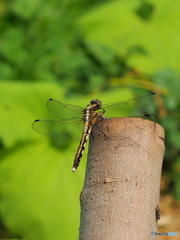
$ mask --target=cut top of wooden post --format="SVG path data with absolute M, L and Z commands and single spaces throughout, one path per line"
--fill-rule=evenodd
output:
M 98 125 L 94 126 L 90 140 L 89 153 L 89 157 L 91 158 L 91 154 L 93 154 L 93 159 L 91 160 L 88 159 L 89 163 L 86 167 L 90 167 L 93 163 L 94 157 L 94 150 L 99 158 L 100 156 L 100 161 L 95 161 L 96 164 L 93 168 L 101 170 L 109 171 L 113 171 L 117 172 L 122 170 L 122 166 L 120 166 L 120 160 L 123 161 L 122 156 L 124 156 L 127 164 L 128 164 L 126 157 L 131 156 L 129 160 L 131 164 L 136 163 L 141 156 L 140 153 L 145 157 L 145 155 L 150 154 L 154 158 L 159 153 L 164 154 L 165 147 L 164 146 L 164 129 L 160 125 L 155 122 L 144 119 L 136 118 L 113 118 L 111 119 L 106 119 L 100 122 Z M 117 158 L 117 162 L 113 161 L 112 156 L 115 156 Z M 105 161 L 103 159 L 110 155 L 110 158 Z M 158 161 L 162 164 L 162 158 Z M 118 150 L 121 153 L 118 156 Z M 99 168 L 98 165 L 102 165 Z
M 156 236 L 152 237 L 151 232 L 157 231 L 156 210 L 159 200 L 160 181 L 162 164 L 165 149 L 164 144 L 164 129 L 157 123 L 145 119 L 135 118 L 113 118 L 102 121 L 93 128 L 92 134 L 90 141 L 86 174 L 83 190 L 81 196 L 81 213 L 80 240 L 92 240 L 96 239 L 101 240 L 137 239 L 141 240 L 156 239 Z

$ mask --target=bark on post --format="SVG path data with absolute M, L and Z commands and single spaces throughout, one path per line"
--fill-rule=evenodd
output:
M 148 120 L 137 118 L 115 118 L 102 121 L 97 126 L 93 128 L 92 135 L 90 141 L 87 166 L 84 186 L 81 195 L 81 219 L 79 240 L 143 240 L 155 240 L 158 236 L 151 236 L 151 232 L 157 232 L 156 208 L 159 202 L 160 181 L 163 157 L 165 148 L 164 145 L 164 129 L 158 124 Z

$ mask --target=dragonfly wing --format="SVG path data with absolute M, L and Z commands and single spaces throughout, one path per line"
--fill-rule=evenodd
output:
M 162 96 L 156 93 L 148 93 L 132 99 L 130 99 L 126 101 L 118 102 L 113 104 L 103 105 L 103 108 L 105 112 L 105 117 L 109 118 L 112 117 L 125 117 L 142 115 L 147 114 L 152 114 L 152 110 L 154 110 L 159 102 L 161 102 Z
M 76 119 L 81 118 L 82 116 L 83 108 L 79 106 L 67 104 L 65 104 L 54 99 L 49 99 L 46 104 L 46 106 L 50 113 L 57 118 L 61 120 Z
M 38 120 L 40 119 L 36 120 L 32 123 L 32 128 L 37 132 L 44 135 L 49 136 L 55 140 L 55 141 L 62 142 L 76 141 L 79 140 L 82 133 L 82 126 L 83 128 L 82 121 L 80 120 L 71 120 L 67 121 L 53 120 Z

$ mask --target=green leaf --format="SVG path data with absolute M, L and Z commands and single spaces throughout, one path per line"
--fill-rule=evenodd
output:
M 50 239 L 72 239 L 77 238 L 79 223 L 79 196 L 82 185 L 82 169 L 76 175 L 71 172 L 72 161 L 66 161 L 66 159 L 72 159 L 73 152 L 71 153 L 67 150 L 63 152 L 51 147 L 46 141 L 43 141 L 25 145 L 15 149 L 5 157 L 2 160 L 0 167 L 0 178 L 1 184 L 0 189 L 1 195 L 0 206 L 1 216 L 5 224 L 11 232 L 15 235 L 26 237 L 29 239 L 49 240 Z
M 31 18 L 34 14 L 36 10 L 38 7 L 42 7 L 42 1 L 40 0 L 22 1 L 24 0 L 16 0 L 12 5 L 11 9 L 18 15 L 19 15 L 24 18 L 26 19 Z
M 137 15 L 136 11 L 140 6 L 140 2 L 136 0 L 123 0 L 119 1 L 112 1 L 95 8 L 93 10 L 81 17 L 80 22 L 86 36 L 90 41 L 103 43 L 117 51 L 121 55 L 127 56 L 130 48 L 140 46 L 145 50 L 146 54 L 139 53 L 128 56 L 128 63 L 132 66 L 143 71 L 151 73 L 154 71 L 168 66 L 175 69 L 179 69 L 179 57 L 177 50 L 179 47 L 179 38 L 180 22 L 179 20 L 180 4 L 179 0 L 170 1 L 172 0 L 156 1 L 150 1 L 150 3 L 154 5 L 154 9 L 148 21 L 141 18 Z
M 46 101 L 51 97 L 59 99 L 63 98 L 65 90 L 54 84 L 39 84 L 4 82 L 0 82 L 0 126 L 1 124 L 0 135 L 4 149 L 0 152 L 1 156 L 0 167 L 0 205 L 1 219 L 11 235 L 24 237 L 24 238 L 37 240 L 62 239 L 72 239 L 77 238 L 78 234 L 79 220 L 79 195 L 82 187 L 85 161 L 83 161 L 77 173 L 73 174 L 71 168 L 78 143 L 71 144 L 61 149 L 52 144 L 51 139 L 32 131 L 31 124 L 34 119 L 51 117 L 46 108 Z M 83 159 L 86 160 L 86 153 Z
M 173 174 L 172 176 L 174 180 L 175 190 L 175 197 L 178 199 L 180 199 L 180 157 L 178 156 L 177 156 L 174 162 L 173 169 Z

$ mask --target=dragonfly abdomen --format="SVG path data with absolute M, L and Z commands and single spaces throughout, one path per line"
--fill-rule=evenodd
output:
M 75 172 L 79 165 L 82 157 L 83 155 L 84 150 L 90 134 L 91 132 L 92 127 L 91 126 L 87 126 L 87 128 L 86 132 L 83 133 L 79 146 L 77 150 L 77 151 L 74 161 L 73 165 L 72 172 Z
M 84 127 L 82 137 L 78 148 L 76 153 L 75 158 L 73 163 L 72 172 L 75 172 L 79 165 L 87 142 L 90 134 L 91 133 L 92 125 L 90 119 L 90 106 L 87 106 L 86 110 L 85 108 L 84 111 L 84 117 L 83 115 Z

